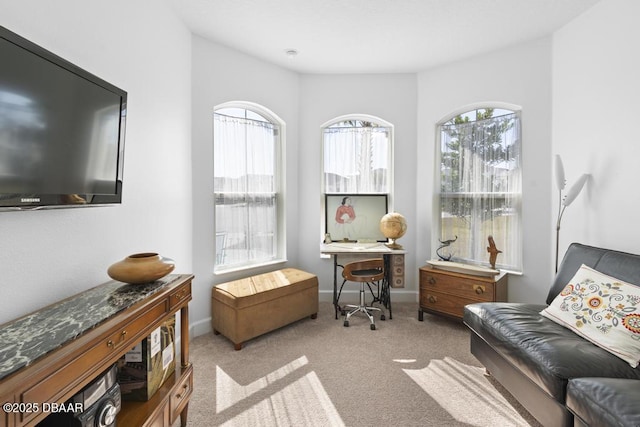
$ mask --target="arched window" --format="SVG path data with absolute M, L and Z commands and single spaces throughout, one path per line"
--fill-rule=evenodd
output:
M 487 252 L 488 238 L 492 236 L 498 249 L 502 251 L 497 260 L 497 264 L 500 268 L 516 271 L 522 271 L 522 243 L 521 220 L 522 176 L 520 112 L 487 106 L 455 115 L 438 126 L 440 143 L 438 147 L 440 163 L 439 178 L 439 216 L 437 237 L 440 241 L 455 240 L 450 246 L 441 250 L 441 255 L 451 255 L 455 259 L 469 262 L 487 264 L 489 256 Z
M 372 116 L 356 115 L 337 118 L 323 127 L 323 180 L 325 193 L 340 193 L 359 194 L 368 193 L 387 194 L 391 193 L 393 127 L 387 122 Z
M 322 160 L 322 178 L 324 198 L 325 233 L 333 240 L 385 240 L 379 228 L 380 219 L 392 205 L 393 125 L 376 117 L 365 115 L 340 116 L 322 126 L 323 155 Z
M 233 270 L 284 260 L 284 210 L 281 205 L 283 186 L 281 179 L 282 161 L 281 136 L 284 123 L 272 113 L 259 105 L 247 103 L 231 103 L 217 107 L 214 112 L 213 122 L 215 216 L 216 250 L 215 271 Z

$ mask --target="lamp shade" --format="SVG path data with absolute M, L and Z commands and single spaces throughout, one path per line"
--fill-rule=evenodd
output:
M 561 157 L 558 155 L 556 155 L 555 162 L 555 174 L 557 186 L 559 191 L 561 191 L 565 188 L 566 182 L 565 176 L 564 169 Z
M 568 191 L 563 201 L 563 206 L 569 206 L 577 197 L 580 193 L 582 189 L 588 178 L 588 174 L 583 174 L 573 185 Z

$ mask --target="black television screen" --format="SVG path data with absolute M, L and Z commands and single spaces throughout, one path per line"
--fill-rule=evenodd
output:
M 123 156 L 127 93 L 122 90 L 0 26 L 0 209 L 31 209 L 49 207 L 65 207 L 120 203 L 122 195 Z

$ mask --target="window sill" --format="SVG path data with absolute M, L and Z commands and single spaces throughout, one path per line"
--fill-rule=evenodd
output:
M 214 275 L 219 276 L 223 276 L 228 274 L 235 273 L 242 271 L 247 271 L 259 268 L 273 265 L 278 264 L 282 264 L 287 262 L 287 259 L 277 259 L 269 261 L 255 264 L 239 266 L 216 270 L 213 271 Z

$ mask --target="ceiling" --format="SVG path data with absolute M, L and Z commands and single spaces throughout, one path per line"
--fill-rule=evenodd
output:
M 549 35 L 592 6 L 600 0 L 167 0 L 193 33 L 236 50 L 298 72 L 308 73 L 411 73 Z M 285 53 L 293 48 L 299 53 L 291 58 Z

